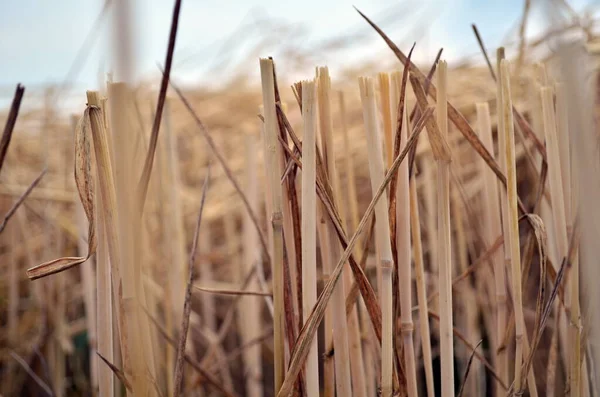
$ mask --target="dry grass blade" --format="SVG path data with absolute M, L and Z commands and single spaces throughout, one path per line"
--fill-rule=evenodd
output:
M 387 173 L 382 185 L 379 188 L 373 197 L 356 230 L 349 242 L 342 256 L 338 262 L 319 298 L 315 307 L 306 322 L 298 338 L 298 341 L 292 353 L 289 367 L 284 382 L 277 395 L 280 397 L 288 396 L 292 391 L 296 379 L 301 369 L 308 354 L 310 346 L 320 323 L 325 313 L 325 309 L 343 269 L 343 266 L 350 256 L 354 247 L 367 224 L 370 217 L 373 213 L 377 202 L 381 196 L 385 193 L 392 176 L 397 170 L 420 133 L 426 120 L 430 118 L 433 112 L 433 108 L 428 108 L 424 113 L 422 117 L 422 122 L 417 124 L 420 128 L 415 127 L 414 131 L 401 154 L 395 160 Z
M 203 211 L 210 178 L 210 166 L 206 174 L 202 194 L 199 213 L 194 234 L 193 244 L 191 249 L 188 268 L 189 275 L 185 298 L 179 342 L 177 348 L 177 356 L 175 369 L 173 397 L 177 397 L 180 395 L 183 378 L 183 366 L 187 336 L 189 325 L 189 321 L 191 310 L 191 295 L 192 283 L 194 276 L 194 264 L 196 259 L 198 240 L 202 218 Z
M 33 280 L 63 271 L 83 263 L 92 255 L 95 253 L 97 247 L 96 230 L 94 197 L 95 191 L 92 170 L 92 158 L 91 147 L 92 123 L 90 115 L 91 107 L 87 107 L 83 116 L 78 122 L 75 133 L 75 165 L 74 173 L 77 190 L 89 224 L 88 235 L 88 251 L 86 257 L 64 257 L 49 261 L 33 267 L 27 270 L 27 274 L 29 279 Z
M 38 385 L 40 386 L 45 393 L 52 397 L 55 395 L 50 387 L 34 372 L 25 360 L 13 351 L 11 351 L 10 354 L 13 359 L 18 362 L 27 373 L 34 381 Z
M 17 210 L 20 207 L 31 192 L 39 183 L 43 177 L 47 173 L 47 169 L 44 169 L 40 174 L 30 185 L 26 190 L 13 205 L 5 215 L 3 220 L 0 226 L 0 234 L 4 230 L 8 222 Z
M 17 119 L 25 89 L 22 85 L 18 84 L 16 88 L 10 110 L 0 142 L 0 169 L 1 171 L 6 155 L 12 136 L 12 135 Z
M 257 231 L 263 252 L 264 258 L 269 266 L 271 262 L 268 245 L 257 216 L 250 204 L 242 188 L 237 181 L 223 156 L 218 150 L 209 132 L 179 88 L 171 81 L 170 83 L 178 96 L 196 123 L 207 142 L 223 168 L 227 176 L 240 196 L 251 220 Z
M 173 56 L 176 40 L 178 24 L 182 0 L 175 0 L 173 12 L 164 72 L 162 78 L 152 130 L 150 139 L 150 143 L 144 165 L 141 177 L 138 185 L 139 205 L 139 210 L 142 214 L 147 193 L 155 155 L 156 149 L 158 142 L 158 138 L 165 101 L 167 91 L 169 83 Z
M 127 379 L 124 372 L 120 369 L 118 368 L 101 354 L 99 352 L 95 352 L 100 358 L 111 370 L 114 374 L 122 383 L 130 394 L 132 391 L 132 387 L 130 383 Z
M 463 378 L 460 389 L 459 390 L 458 397 L 462 397 L 463 395 L 466 383 L 474 357 L 475 357 L 476 349 L 482 344 L 483 340 L 480 340 L 475 347 L 472 352 L 467 363 L 466 369 Z

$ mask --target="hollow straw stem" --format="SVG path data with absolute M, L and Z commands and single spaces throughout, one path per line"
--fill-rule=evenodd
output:
M 322 277 L 325 282 L 330 279 L 333 264 L 330 262 L 334 259 L 327 253 L 331 252 L 331 245 L 330 236 L 327 229 L 327 214 L 326 209 L 323 203 L 319 203 L 318 208 L 318 217 L 319 221 L 317 227 L 320 246 L 322 269 Z M 324 397 L 335 397 L 335 373 L 333 356 L 328 354 L 324 356 L 323 371 Z M 326 309 L 324 323 L 324 336 L 325 346 L 333 346 L 333 308 L 329 304 Z M 305 316 L 304 321 L 308 320 Z
M 100 190 L 99 204 L 101 204 L 99 218 L 103 220 L 103 232 L 106 239 L 107 261 L 110 265 L 110 274 L 112 282 L 113 299 L 117 310 L 116 315 L 119 332 L 119 341 L 124 370 L 127 374 L 130 370 L 130 363 L 127 322 L 131 320 L 124 316 L 124 308 L 122 290 L 121 267 L 121 260 L 119 255 L 120 245 L 117 222 L 118 216 L 111 158 L 108 139 L 103 116 L 100 110 L 99 94 L 95 91 L 87 91 L 87 98 L 92 136 Z
M 496 335 L 494 348 L 495 354 L 495 364 L 502 379 L 506 384 L 508 372 L 508 357 L 506 353 L 506 349 L 498 350 L 502 343 L 507 320 L 506 275 L 504 265 L 504 259 L 501 251 L 497 250 L 492 257 L 492 263 L 494 271 L 496 302 Z M 497 182 L 494 174 L 484 162 L 480 161 L 484 182 L 484 195 L 485 227 L 484 231 L 485 243 L 489 247 L 502 232 L 500 214 L 500 207 Z M 483 144 L 490 153 L 494 153 L 491 122 L 488 103 L 477 103 L 476 107 L 478 131 Z
M 381 350 L 382 362 L 381 389 L 383 397 L 388 397 L 392 396 L 393 376 L 393 342 L 392 281 L 393 262 L 389 226 L 388 204 L 386 196 L 380 198 L 375 207 L 376 225 L 375 224 L 376 242 L 381 256 L 379 265 L 382 275 L 382 290 L 381 298 L 382 318 L 382 335 Z M 384 175 L 383 160 L 376 114 L 375 90 L 373 80 L 367 77 L 359 77 L 359 83 L 368 150 L 369 168 L 372 191 L 374 195 L 383 181 Z
M 447 397 L 454 397 L 454 359 L 453 336 L 452 291 L 451 246 L 450 206 L 449 177 L 449 161 L 443 158 L 437 158 L 437 194 L 438 228 L 437 242 L 438 246 L 438 254 L 440 305 L 441 316 L 440 327 L 440 353 L 442 373 L 441 386 L 442 396 Z M 437 75 L 438 95 L 436 103 L 436 112 L 438 125 L 442 139 L 447 139 L 448 135 L 447 88 L 447 65 L 446 61 L 439 61 Z
M 302 217 L 301 221 L 302 235 L 302 296 L 303 318 L 307 320 L 317 300 L 316 238 L 316 139 L 317 118 L 316 111 L 316 85 L 314 81 L 302 81 L 303 152 L 302 157 Z M 318 347 L 317 341 L 313 339 L 305 366 L 306 391 L 309 396 L 319 396 L 319 388 Z
M 168 310 L 165 314 L 167 331 L 173 339 L 174 324 L 180 325 L 185 293 L 187 266 L 185 232 L 183 221 L 181 201 L 179 195 L 181 188 L 179 169 L 179 159 L 176 138 L 172 131 L 171 120 L 171 102 L 166 98 L 164 105 L 164 114 L 162 120 L 163 126 L 160 138 L 158 157 L 160 173 L 161 192 L 163 204 L 160 209 L 163 223 L 163 232 L 169 237 L 163 246 L 163 251 L 166 256 L 172 259 L 174 270 L 168 272 L 168 279 L 165 291 L 168 295 L 165 300 Z M 171 394 L 174 388 L 173 369 L 175 367 L 175 348 L 168 344 L 165 348 L 166 362 L 166 381 L 167 389 Z
M 586 50 L 583 41 L 561 43 L 558 53 L 565 92 L 565 103 L 567 108 L 569 133 L 572 144 L 572 204 L 571 213 L 579 215 L 581 239 L 580 246 L 570 271 L 572 305 L 571 309 L 572 337 L 581 338 L 580 287 L 579 282 L 582 282 L 582 297 L 589 302 L 598 302 L 600 298 L 595 282 L 598 278 L 598 268 L 597 264 L 598 252 L 597 236 L 600 223 L 597 208 L 597 202 L 600 192 L 597 175 L 598 170 L 597 133 L 594 123 L 594 110 L 596 91 L 597 84 L 590 84 L 588 72 L 592 59 Z M 590 341 L 587 348 L 591 358 L 588 363 L 591 390 L 589 390 L 582 380 L 587 376 L 583 371 L 581 382 L 585 393 L 591 393 L 596 390 L 600 367 L 593 360 L 599 356 L 598 344 L 591 341 L 598 341 L 598 333 L 600 326 L 597 316 L 592 315 L 587 318 L 588 341 Z M 575 354 L 580 355 L 579 350 Z
M 258 344 L 247 347 L 244 351 L 244 359 L 247 376 L 246 381 L 246 389 L 248 397 L 260 397 L 264 394 L 261 348 Z M 256 136 L 249 133 L 246 137 L 246 178 L 247 184 L 246 193 L 253 209 L 258 212 L 258 208 L 257 143 Z M 243 221 L 244 245 L 244 264 L 246 275 L 251 271 L 258 271 L 257 264 L 261 259 L 261 250 L 250 215 L 245 214 Z M 243 319 L 242 324 L 248 324 L 248 329 L 242 332 L 242 342 L 246 345 L 260 336 L 262 324 L 260 314 L 261 308 L 252 297 L 244 297 L 242 301 L 242 315 Z M 248 284 L 248 290 L 259 290 L 258 277 L 254 277 Z
M 515 373 L 514 384 L 515 390 L 521 390 L 521 370 L 523 359 L 523 340 L 525 329 L 522 296 L 521 268 L 519 234 L 517 195 L 516 164 L 515 155 L 514 130 L 512 111 L 512 104 L 510 86 L 508 61 L 501 60 L 501 78 L 503 117 L 503 133 L 505 141 L 505 152 L 507 180 L 508 224 L 508 233 L 510 252 L 513 293 L 513 304 L 515 315 L 515 336 L 516 340 L 515 355 Z
M 358 316 L 358 308 L 356 304 L 353 304 L 350 310 L 346 310 L 349 352 L 350 358 L 351 381 L 353 393 L 360 396 L 366 396 L 367 394 L 365 379 L 365 369 L 363 357 L 361 331 Z M 342 200 L 343 195 L 339 190 L 336 196 L 340 198 L 339 203 L 339 212 L 342 225 L 348 230 L 354 230 L 354 227 L 349 225 L 348 218 L 350 210 L 349 199 Z M 344 138 L 344 147 L 346 174 L 348 171 L 348 167 L 352 167 L 352 163 L 348 161 L 349 154 L 348 153 L 348 132 L 345 123 L 344 117 L 345 109 L 341 105 L 340 112 L 342 120 L 342 131 Z M 348 268 L 343 275 L 344 288 L 348 291 L 352 289 L 353 281 L 353 276 L 351 272 Z M 334 186 L 340 187 L 341 185 L 339 172 L 334 173 Z
M 397 108 L 397 101 L 391 103 L 391 95 L 396 89 L 394 86 L 390 91 L 390 77 L 388 73 L 381 72 L 378 75 L 380 98 L 380 105 L 382 109 L 383 127 L 385 142 L 385 155 L 386 153 L 385 162 L 386 168 L 389 168 L 393 160 L 393 142 L 392 125 L 395 120 L 390 116 L 390 112 L 393 108 Z
M 417 191 L 417 182 L 414 173 L 410 180 L 410 216 L 413 250 L 413 254 L 415 265 L 415 273 L 419 311 L 419 322 L 421 338 L 421 344 L 423 355 L 423 363 L 425 371 L 426 388 L 428 397 L 434 397 L 435 393 L 433 367 L 433 360 L 431 348 L 430 328 L 429 324 L 427 292 L 426 286 L 420 224 Z
M 542 87 L 540 92 L 541 98 L 544 131 L 546 139 L 550 192 L 552 203 L 552 215 L 554 223 L 555 241 L 558 257 L 562 261 L 568 254 L 568 233 L 566 215 L 566 211 L 570 211 L 565 204 L 565 193 L 563 183 L 563 175 L 567 177 L 568 171 L 564 174 L 561 169 L 561 151 L 559 145 L 559 137 L 557 133 L 557 121 L 555 116 L 553 91 L 551 87 Z M 579 314 L 573 315 L 573 301 L 579 301 L 578 294 L 574 296 L 573 291 L 577 290 L 578 280 L 578 274 L 571 272 L 568 279 L 569 296 L 570 304 L 567 311 L 570 323 L 567 331 L 570 347 L 567 354 L 569 373 L 569 383 L 572 396 L 579 396 L 581 375 L 580 370 L 580 342 L 577 318 Z M 561 114 L 561 121 L 564 116 Z
M 104 207 L 102 199 L 102 184 L 100 181 L 100 194 L 96 194 L 97 221 L 97 234 L 98 243 L 95 257 L 96 269 L 96 280 L 97 351 L 110 362 L 114 362 L 114 339 L 117 335 L 113 335 L 113 300 L 111 278 L 111 266 L 107 243 Z M 110 368 L 102 362 L 101 358 L 95 355 L 94 359 L 96 363 L 98 374 L 98 397 L 113 397 L 115 392 L 114 377 Z M 104 100 L 99 103 L 102 115 L 100 128 L 101 126 L 106 133 L 105 124 L 106 113 Z M 97 166 L 96 180 L 100 180 L 100 173 L 104 172 L 99 168 L 101 162 L 95 154 L 95 158 Z M 94 105 L 90 100 L 88 94 L 88 104 Z
M 498 75 L 497 84 L 498 91 L 497 95 L 499 120 L 498 118 L 499 132 L 499 153 L 501 170 L 506 174 L 508 173 L 508 167 L 506 153 L 508 149 L 507 133 L 513 131 L 513 143 L 514 141 L 514 129 L 513 118 L 514 110 L 510 96 L 507 99 L 506 88 L 510 91 L 510 81 L 509 72 L 510 68 L 507 66 L 505 71 L 502 70 L 501 64 L 504 60 L 504 47 L 499 47 L 497 54 Z M 509 269 L 514 277 L 515 270 L 513 264 L 513 257 L 510 233 L 512 218 L 509 200 L 508 187 L 498 185 L 501 192 L 502 220 L 503 233 L 505 240 L 504 246 L 505 260 L 505 270 Z M 537 387 L 533 370 L 533 366 L 531 366 L 527 375 L 527 380 L 529 384 L 529 391 L 532 397 L 537 396 Z M 523 332 L 522 342 L 523 354 L 527 354 L 528 348 L 528 336 L 526 332 Z M 512 288 L 515 289 L 514 278 L 511 277 Z M 507 109 L 506 101 L 510 103 L 511 108 Z M 518 197 L 515 186 L 515 194 L 518 205 Z M 518 291 L 521 292 L 521 284 L 519 284 Z M 524 318 L 521 316 L 523 326 L 524 328 Z M 519 315 L 514 309 L 514 316 Z M 515 297 L 513 293 L 513 308 Z M 520 268 L 520 256 L 518 267 Z M 515 337 L 517 335 L 515 326 Z M 512 167 L 516 167 L 516 162 Z M 519 269 L 519 279 L 521 272 Z M 509 240 L 508 244 L 505 242 Z
M 285 349 L 284 341 L 283 282 L 283 247 L 282 204 L 280 181 L 281 171 L 279 162 L 281 149 L 278 137 L 278 127 L 277 123 L 274 90 L 273 63 L 271 59 L 261 58 L 260 63 L 264 116 L 266 149 L 265 158 L 267 165 L 267 177 L 271 190 L 271 226 L 273 233 L 272 277 L 274 309 L 273 317 L 274 339 L 274 389 L 277 394 L 284 381 L 285 371 L 284 353 Z
M 497 91 L 496 98 L 498 121 L 498 158 L 500 168 L 505 175 L 507 171 L 506 158 L 506 148 L 505 119 L 503 105 L 502 76 L 501 62 L 504 58 L 504 48 L 499 48 L 497 54 Z M 508 201 L 504 186 L 498 182 L 498 187 L 500 194 L 502 229 L 502 233 L 504 237 L 503 247 L 504 259 L 502 270 L 504 272 L 510 271 L 511 267 L 511 256 L 509 236 L 509 222 Z M 504 374 L 506 378 L 501 380 L 508 382 L 508 365 L 504 368 L 500 368 L 500 375 Z M 504 328 L 499 336 L 499 340 L 504 341 L 505 339 L 506 328 Z M 497 389 L 497 393 L 503 393 L 503 390 Z
M 347 320 L 345 306 L 345 299 L 346 295 L 343 281 L 337 285 L 332 296 L 333 322 L 334 359 L 336 391 L 339 396 L 352 396 L 350 363 L 349 362 L 349 349 L 347 329 Z M 332 186 L 334 204 L 339 208 L 339 189 L 336 176 L 335 155 L 333 143 L 333 130 L 331 108 L 331 84 L 328 67 L 319 67 L 318 72 L 318 84 L 317 88 L 318 98 L 319 125 L 321 134 L 322 152 L 325 162 L 327 175 Z M 327 216 L 327 232 L 329 236 L 330 245 L 329 250 L 331 268 L 341 253 L 341 247 L 337 240 L 336 228 Z
M 368 396 L 375 389 L 374 384 L 374 376 L 371 376 L 373 367 L 369 364 L 365 367 L 365 363 L 372 362 L 371 354 L 369 344 L 369 337 L 362 335 L 371 335 L 372 331 L 368 321 L 368 315 L 361 311 L 363 317 L 365 317 L 363 324 L 367 324 L 367 327 L 363 326 L 361 332 L 361 326 L 358 316 L 359 308 L 364 308 L 363 302 L 359 298 L 359 303 L 353 308 L 350 314 L 350 322 L 356 322 L 356 330 L 358 334 L 351 335 L 351 347 L 352 360 L 351 365 L 354 394 Z M 349 132 L 347 126 L 345 102 L 343 93 L 339 91 L 339 99 L 340 113 L 344 144 L 344 162 L 346 174 L 347 200 L 344 200 L 345 205 L 346 219 L 350 231 L 355 231 L 359 221 L 357 193 L 356 192 L 356 183 L 353 158 L 350 148 L 350 141 Z M 354 252 L 355 257 L 362 257 L 363 254 L 359 246 L 356 246 Z M 349 284 L 345 285 L 348 289 L 353 280 L 352 276 L 346 272 Z

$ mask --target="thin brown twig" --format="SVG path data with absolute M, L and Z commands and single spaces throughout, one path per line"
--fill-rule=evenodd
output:
M 45 174 L 46 174 L 48 170 L 47 168 L 42 171 L 13 205 L 7 213 L 6 213 L 2 222 L 0 225 L 0 234 L 4 230 L 8 222 L 17 210 L 25 200 L 31 192 L 39 183 Z
M 481 339 L 472 351 L 466 367 L 465 374 L 464 374 L 460 389 L 459 390 L 458 397 L 462 397 L 464 392 L 464 388 L 466 384 L 474 356 L 475 356 L 476 350 L 482 343 L 484 339 Z
M 189 321 L 191 310 L 191 295 L 192 283 L 194 276 L 194 264 L 196 259 L 198 240 L 205 201 L 210 179 L 210 166 L 208 166 L 206 174 L 202 194 L 199 212 L 194 235 L 192 248 L 190 254 L 188 269 L 189 274 L 185 297 L 179 343 L 177 349 L 177 356 L 175 369 L 173 397 L 178 397 L 181 392 L 181 387 L 183 379 L 183 367 L 185 352 L 185 348 L 189 326 Z

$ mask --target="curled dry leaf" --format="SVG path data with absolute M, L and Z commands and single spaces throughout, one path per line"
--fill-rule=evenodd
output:
M 95 253 L 97 245 L 95 230 L 94 189 L 94 183 L 91 170 L 92 165 L 90 136 L 91 132 L 90 113 L 89 106 L 85 111 L 83 116 L 79 121 L 76 128 L 75 137 L 75 158 L 74 175 L 77 188 L 89 225 L 88 234 L 88 251 L 86 257 L 63 257 L 42 263 L 27 270 L 27 276 L 32 280 L 38 279 L 46 276 L 61 272 L 85 262 L 89 257 Z

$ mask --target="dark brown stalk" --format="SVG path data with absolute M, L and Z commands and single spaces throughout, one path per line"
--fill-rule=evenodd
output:
M 144 206 L 153 165 L 156 149 L 158 142 L 158 136 L 165 102 L 166 94 L 168 88 L 177 33 L 182 0 L 175 0 L 173 11 L 164 71 L 161 82 L 155 115 L 150 139 L 150 143 L 145 161 L 143 170 L 138 185 L 138 190 L 139 210 L 142 214 Z
M 293 169 L 291 173 L 284 182 L 286 186 L 289 205 L 283 212 L 284 216 L 289 215 L 291 222 L 295 257 L 291 258 L 287 255 L 289 249 L 284 249 L 284 305 L 286 309 L 286 314 L 285 318 L 288 337 L 288 344 L 292 350 L 296 342 L 296 335 L 302 324 L 302 319 L 296 324 L 295 317 L 301 319 L 302 307 L 302 266 L 301 243 L 301 230 L 298 199 L 297 197 L 295 183 L 295 173 Z M 287 129 L 282 116 L 284 113 L 282 108 L 280 112 L 281 100 L 275 66 L 274 64 L 273 69 L 274 92 L 276 107 L 277 120 L 279 129 L 279 135 L 282 146 L 288 147 L 288 138 Z M 295 261 L 297 291 L 296 297 L 299 313 L 297 317 L 294 310 L 293 297 L 293 293 L 290 268 L 290 261 Z M 301 373 L 296 384 L 296 388 L 301 397 L 306 394 L 304 388 L 303 374 Z M 287 164 L 290 157 L 285 149 L 282 153 L 282 160 L 283 165 Z M 284 245 L 289 242 L 290 235 L 285 238 L 285 230 L 284 232 Z
M 194 276 L 194 264 L 196 260 L 197 248 L 203 211 L 210 178 L 210 168 L 208 166 L 202 193 L 199 213 L 194 234 L 193 242 L 188 265 L 188 269 L 189 275 L 187 284 L 179 342 L 177 348 L 177 356 L 175 366 L 174 387 L 173 396 L 176 397 L 180 396 L 183 377 L 183 366 L 185 354 L 185 348 L 189 326 L 189 319 L 191 311 L 191 297 L 192 283 Z
M 292 167 L 291 172 L 284 181 L 288 191 L 288 197 L 290 204 L 290 212 L 294 237 L 293 239 L 295 251 L 295 258 L 289 258 L 285 263 L 288 268 L 284 274 L 290 275 L 289 266 L 289 260 L 295 261 L 297 275 L 302 274 L 301 232 L 300 219 L 300 212 L 295 183 L 296 167 Z M 281 107 L 281 100 L 276 73 L 275 66 L 273 72 L 274 81 L 275 101 L 277 105 L 276 110 L 281 142 L 284 149 L 289 149 L 288 142 L 288 122 Z M 301 318 L 302 308 L 302 280 L 299 276 L 296 278 L 297 292 L 297 301 L 300 319 Z M 287 150 L 282 151 L 285 165 L 290 161 L 291 154 Z M 297 324 L 288 324 L 288 326 L 294 327 L 295 332 Z M 303 324 L 301 319 L 298 324 Z M 294 309 L 292 304 L 290 309 Z M 292 310 L 292 319 L 294 314 Z M 289 292 L 292 292 L 291 287 Z
M 9 113 L 2 136 L 0 140 L 0 169 L 1 171 L 6 155 L 12 136 L 12 135 L 17 119 L 25 89 L 21 84 L 17 84 L 17 85 L 13 99 Z

